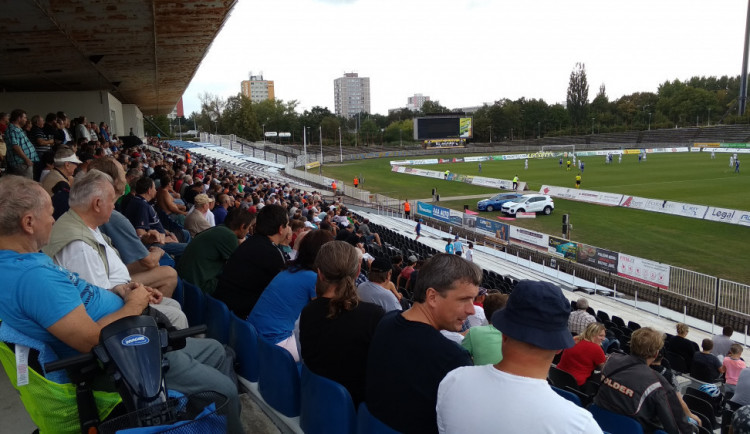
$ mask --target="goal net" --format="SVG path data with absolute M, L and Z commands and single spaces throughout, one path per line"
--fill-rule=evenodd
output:
M 572 157 L 575 153 L 575 145 L 572 144 L 568 145 L 547 145 L 541 147 L 540 152 L 544 156 L 553 158 L 562 157 Z

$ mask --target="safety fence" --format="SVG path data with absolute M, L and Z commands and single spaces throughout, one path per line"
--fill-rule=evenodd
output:
M 693 300 L 702 305 L 750 316 L 750 285 L 729 281 L 699 272 L 646 260 L 591 246 L 586 246 L 591 255 L 596 257 L 600 263 L 609 256 L 618 255 L 621 262 L 627 260 L 636 267 L 642 267 L 650 273 L 657 273 L 660 269 L 668 275 L 667 284 L 659 285 L 656 280 L 650 281 L 644 276 L 624 271 L 619 273 L 616 266 L 613 270 L 610 264 L 606 264 L 608 269 L 593 267 L 597 272 L 602 272 L 656 288 L 661 288 L 659 292 L 673 299 Z M 339 179 L 337 193 L 353 198 L 374 208 L 387 215 L 401 216 L 401 205 L 400 200 L 347 185 Z M 450 232 L 455 232 L 460 228 L 472 232 L 475 239 L 496 238 L 498 231 L 493 230 L 494 234 L 487 233 L 476 222 L 476 217 L 473 225 L 464 223 L 473 219 L 463 219 L 462 224 L 450 215 L 463 213 L 451 210 L 447 221 L 427 215 L 420 214 L 436 223 L 445 225 Z M 587 266 L 586 262 L 576 261 L 577 257 L 560 256 L 556 254 L 542 251 L 537 247 L 530 250 L 529 257 L 539 255 L 538 263 L 556 263 L 565 269 L 565 263 Z M 303 171 L 287 166 L 285 170 L 287 174 L 321 186 L 329 187 L 333 179 L 325 177 L 311 171 Z M 511 227 L 505 232 L 512 235 L 497 240 L 499 246 L 518 246 L 528 250 L 529 243 L 513 238 Z M 554 241 L 550 245 L 561 243 L 559 239 L 546 234 L 546 239 Z M 419 211 L 419 204 L 413 204 L 413 209 Z M 527 233 L 534 232 L 523 230 Z

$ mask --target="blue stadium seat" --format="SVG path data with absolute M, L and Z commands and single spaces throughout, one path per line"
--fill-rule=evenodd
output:
M 260 394 L 269 405 L 287 417 L 297 417 L 300 412 L 300 382 L 299 371 L 292 355 L 285 349 L 259 338 L 258 342 L 259 366 L 259 377 L 258 386 Z
M 399 434 L 399 432 L 391 428 L 371 414 L 368 409 L 365 402 L 362 402 L 359 406 L 357 417 L 357 434 Z
M 300 425 L 305 434 L 354 434 L 356 425 L 356 414 L 353 401 L 347 389 L 339 383 L 313 373 L 303 364 L 301 375 L 301 392 Z
M 216 340 L 223 344 L 228 344 L 231 324 L 231 319 L 229 310 L 225 303 L 206 294 L 205 296 L 205 305 L 204 320 L 207 326 L 206 336 Z
M 643 428 L 640 423 L 636 420 L 627 416 L 618 414 L 599 407 L 594 404 L 590 404 L 588 409 L 592 414 L 594 418 L 602 430 L 614 434 L 644 434 Z
M 237 373 L 248 381 L 257 382 L 259 375 L 259 364 L 258 335 L 254 326 L 249 322 L 238 317 L 235 314 L 231 314 L 231 325 L 229 345 L 234 349 L 239 364 Z
M 196 286 L 186 281 L 183 281 L 184 297 L 184 302 L 182 306 L 183 311 L 188 319 L 189 324 L 192 326 L 204 324 L 204 293 Z
M 177 280 L 177 285 L 175 289 L 171 298 L 177 301 L 182 306 L 184 303 L 184 287 L 182 279 L 178 277 Z
M 580 399 L 575 393 L 565 390 L 559 388 L 554 386 L 550 386 L 557 394 L 575 404 L 580 407 L 583 407 Z

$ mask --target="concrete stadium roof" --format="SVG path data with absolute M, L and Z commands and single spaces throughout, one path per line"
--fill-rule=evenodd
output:
M 183 93 L 237 0 L 0 0 L 2 15 L 0 22 L 3 45 L 0 49 L 0 92 L 107 90 L 125 104 L 136 104 L 145 115 L 169 113 Z

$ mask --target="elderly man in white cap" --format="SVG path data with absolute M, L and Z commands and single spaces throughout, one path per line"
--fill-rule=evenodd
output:
M 55 153 L 54 160 L 54 167 L 42 182 L 42 186 L 50 196 L 54 195 L 53 189 L 61 182 L 65 183 L 66 187 L 69 189 L 75 170 L 81 162 L 79 158 L 75 154 L 72 149 L 66 147 L 62 147 Z
M 207 216 L 210 212 L 210 202 L 211 200 L 208 195 L 202 193 L 195 196 L 194 200 L 195 206 L 188 214 L 185 220 L 184 228 L 190 233 L 191 237 L 195 237 L 199 233 L 212 227 L 211 223 L 208 221 Z
M 492 325 L 502 332 L 502 346 L 503 358 L 498 364 L 456 368 L 440 382 L 437 404 L 437 420 L 440 433 L 473 433 L 520 432 L 537 433 L 544 432 L 567 433 L 602 433 L 601 429 L 588 411 L 564 399 L 551 389 L 546 380 L 551 363 L 556 353 L 563 349 L 572 347 L 575 343 L 567 326 L 570 304 L 557 286 L 547 282 L 522 281 L 517 284 L 504 309 L 493 313 Z

